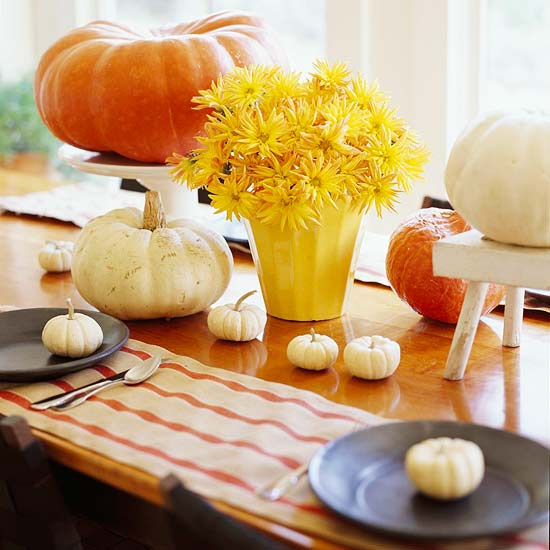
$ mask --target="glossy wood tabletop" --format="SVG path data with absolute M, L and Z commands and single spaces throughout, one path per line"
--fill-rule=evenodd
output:
M 285 321 L 269 317 L 264 333 L 259 339 L 248 343 L 231 343 L 216 340 L 207 329 L 205 313 L 169 321 L 159 320 L 128 323 L 132 338 L 162 346 L 178 354 L 190 356 L 204 363 L 317 392 L 329 399 L 390 418 L 411 419 L 439 418 L 480 423 L 521 433 L 548 444 L 550 438 L 548 413 L 550 368 L 550 316 L 541 312 L 526 312 L 520 349 L 502 348 L 501 343 L 503 321 L 502 310 L 485 317 L 479 326 L 464 381 L 443 380 L 443 370 L 455 327 L 423 318 L 398 299 L 391 290 L 380 286 L 356 283 L 351 296 L 349 313 L 339 319 L 315 323 L 316 331 L 333 337 L 341 349 L 353 338 L 364 335 L 381 334 L 399 342 L 402 352 L 401 366 L 391 378 L 382 381 L 369 382 L 350 377 L 344 370 L 341 354 L 335 366 L 323 372 L 309 372 L 293 367 L 286 358 L 286 346 L 292 337 L 307 332 L 311 324 Z M 46 239 L 75 240 L 80 230 L 69 224 L 7 213 L 0 216 L 0 255 L 2 270 L 0 285 L 0 304 L 12 304 L 20 307 L 63 306 L 66 298 L 70 296 L 77 307 L 91 308 L 78 294 L 69 274 L 46 274 L 38 265 L 37 252 Z M 156 503 L 161 501 L 153 477 L 77 447 L 63 440 L 40 433 L 52 458 L 83 473 Z M 246 290 L 260 288 L 250 256 L 235 252 L 235 271 L 230 285 L 221 302 L 233 301 Z M 0 194 L 15 194 L 49 187 L 48 181 L 16 175 L 0 170 Z M 233 514 L 305 547 L 332 548 L 331 544 L 304 536 L 232 509 Z M 261 305 L 261 296 L 259 292 L 252 300 Z

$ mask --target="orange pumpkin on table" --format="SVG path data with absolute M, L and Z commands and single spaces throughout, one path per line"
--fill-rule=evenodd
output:
M 197 146 L 195 135 L 200 135 L 207 116 L 207 111 L 193 109 L 191 98 L 233 67 L 254 64 L 285 64 L 286 57 L 276 40 L 258 17 L 240 12 L 222 12 L 191 22 L 142 32 L 118 23 L 98 21 L 72 31 L 53 44 L 43 55 L 35 75 L 35 99 L 42 118 L 52 133 L 61 140 L 77 147 L 95 151 L 113 151 L 131 159 L 148 162 L 162 162 L 174 152 L 185 153 Z
M 434 208 L 427 208 L 417 212 L 402 223 L 391 236 L 386 260 L 386 270 L 388 279 L 392 287 L 399 297 L 421 315 L 444 322 L 457 324 L 468 283 L 462 279 L 453 279 L 433 276 L 432 253 L 434 243 L 448 236 L 468 231 L 473 227 L 454 211 Z M 482 312 L 483 316 L 497 306 L 504 297 L 505 289 L 501 285 L 490 284 Z

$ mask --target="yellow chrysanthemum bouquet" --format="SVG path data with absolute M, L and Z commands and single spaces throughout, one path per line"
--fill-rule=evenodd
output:
M 383 208 L 392 209 L 400 192 L 409 190 L 412 181 L 419 179 L 428 154 L 416 136 L 388 105 L 388 99 L 375 84 L 370 84 L 361 76 L 352 77 L 346 65 L 317 61 L 308 80 L 300 81 L 301 74 L 270 66 L 235 68 L 193 99 L 199 109 L 213 109 L 204 128 L 205 135 L 197 138 L 201 146 L 185 157 L 176 154 L 169 159 L 175 179 L 191 188 L 206 187 L 217 211 L 225 212 L 228 218 L 255 218 L 260 222 L 294 229 L 307 228 L 319 223 L 322 208 L 348 201 L 361 211 L 373 205 L 380 216 Z
M 364 212 L 373 205 L 380 216 L 384 208 L 393 209 L 400 193 L 409 189 L 413 181 L 419 179 L 428 153 L 416 136 L 388 105 L 388 99 L 375 84 L 370 84 L 361 76 L 352 76 L 346 65 L 317 61 L 308 79 L 301 80 L 301 74 L 276 67 L 260 66 L 233 69 L 193 99 L 199 109 L 210 109 L 203 136 L 197 138 L 200 146 L 185 157 L 175 154 L 169 159 L 174 179 L 193 188 L 206 187 L 217 211 L 226 213 L 227 218 L 244 219 L 268 314 L 293 320 L 317 320 L 337 317 L 344 311 L 353 281 L 354 262 L 362 234 Z

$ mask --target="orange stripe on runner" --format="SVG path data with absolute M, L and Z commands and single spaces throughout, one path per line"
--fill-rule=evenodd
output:
M 51 384 L 56 386 L 65 392 L 71 391 L 73 388 L 73 386 L 67 382 L 63 380 L 53 380 L 49 381 Z
M 137 356 L 143 360 L 149 359 L 151 356 L 149 353 L 138 350 L 135 350 L 126 346 L 124 346 L 120 348 L 120 352 L 121 351 Z
M 100 373 L 103 377 L 108 378 L 117 374 L 117 372 L 108 366 L 98 364 L 93 366 L 93 369 Z

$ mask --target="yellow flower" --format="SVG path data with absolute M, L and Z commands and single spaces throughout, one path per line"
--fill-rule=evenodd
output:
M 236 67 L 224 77 L 224 100 L 226 105 L 234 109 L 240 109 L 248 107 L 253 104 L 261 98 L 265 91 L 265 82 L 270 80 L 273 74 L 280 69 L 276 67 L 260 66 L 248 66 L 246 67 Z
M 308 223 L 319 223 L 318 214 L 311 203 L 308 194 L 304 191 L 304 186 L 288 179 L 280 181 L 277 185 L 269 186 L 265 186 L 262 190 L 258 191 L 257 196 L 261 205 L 257 214 L 258 219 L 263 223 L 277 225 L 283 230 L 288 226 L 291 230 L 308 229 Z
M 372 204 L 374 204 L 378 217 L 382 217 L 382 208 L 384 207 L 395 212 L 395 204 L 400 193 L 393 174 L 383 175 L 375 162 L 370 163 L 371 175 L 365 186 L 366 192 L 363 199 L 368 207 Z
M 334 200 L 341 193 L 340 183 L 344 176 L 339 173 L 339 168 L 337 164 L 326 161 L 322 152 L 315 158 L 310 151 L 302 158 L 299 171 L 294 174 L 305 183 L 305 190 L 311 197 L 315 205 L 319 208 L 326 204 L 330 204 L 336 207 Z
M 279 179 L 286 179 L 290 177 L 293 168 L 296 164 L 297 160 L 294 154 L 290 154 L 287 159 L 283 158 L 280 159 L 274 156 L 267 157 L 262 164 L 258 164 L 253 167 L 251 171 L 253 176 L 258 179 L 256 180 L 261 187 L 266 181 L 275 181 Z
M 316 122 L 319 115 L 317 107 L 303 98 L 299 98 L 291 101 L 281 107 L 281 111 L 288 123 L 289 129 L 289 142 L 293 143 L 300 140 L 303 134 L 311 131 Z
M 300 73 L 295 71 L 285 72 L 281 70 L 275 73 L 270 81 L 266 99 L 273 103 L 286 99 L 299 97 L 305 94 L 305 87 L 300 82 Z
M 312 128 L 313 132 L 303 133 L 301 142 L 306 149 L 323 151 L 325 154 L 333 152 L 337 153 L 346 154 L 352 153 L 355 149 L 346 142 L 346 133 L 348 129 L 347 120 L 327 121 L 323 124 Z
M 339 173 L 343 176 L 344 190 L 350 195 L 357 198 L 360 194 L 361 188 L 361 182 L 370 176 L 370 170 L 369 163 L 364 153 L 360 153 L 353 156 L 345 156 L 340 159 L 340 164 Z
M 199 172 L 203 175 L 204 179 L 203 185 L 207 184 L 211 182 L 216 182 L 219 178 L 223 178 L 231 173 L 231 169 L 230 152 L 225 150 L 223 144 L 219 142 L 208 143 L 206 149 L 201 149 L 199 154 L 195 158 L 193 166 L 195 170 Z
M 402 137 L 396 141 L 392 141 L 391 132 L 382 126 L 380 135 L 375 135 L 369 136 L 370 145 L 369 150 L 370 158 L 374 159 L 383 173 L 397 173 L 404 170 L 407 157 L 407 142 L 406 137 Z
M 287 132 L 287 124 L 282 114 L 273 110 L 265 120 L 261 110 L 257 107 L 251 112 L 243 112 L 240 121 L 240 127 L 237 132 L 240 137 L 234 143 L 235 150 L 245 155 L 254 153 L 258 153 L 263 156 L 271 154 L 283 154 L 288 147 L 280 140 Z
M 346 124 L 345 134 L 347 138 L 355 138 L 365 133 L 365 125 L 366 115 L 361 110 L 357 109 L 355 104 L 344 97 L 335 96 L 330 102 L 322 104 L 319 109 L 320 115 L 328 122 L 333 125 L 337 125 L 344 120 Z
M 397 109 L 390 109 L 387 103 L 383 103 L 381 104 L 372 106 L 367 117 L 366 131 L 370 134 L 378 134 L 385 129 L 391 132 L 396 136 L 402 135 L 405 125 L 403 119 L 395 116 Z
M 239 221 L 241 217 L 252 218 L 257 207 L 257 201 L 253 193 L 247 190 L 248 185 L 246 181 L 239 179 L 233 173 L 222 180 L 208 186 L 210 192 L 209 196 L 212 201 L 212 206 L 216 209 L 216 213 L 226 212 L 226 219 L 230 220 L 233 216 Z
M 327 60 L 317 60 L 313 65 L 313 70 L 310 74 L 312 77 L 312 89 L 315 91 L 319 90 L 332 92 L 347 86 L 351 72 L 345 63 L 336 63 L 331 66 Z
M 234 139 L 240 126 L 240 120 L 239 113 L 235 112 L 231 112 L 228 108 L 222 107 L 216 114 L 207 116 L 208 121 L 205 125 L 205 129 L 207 136 L 199 136 L 196 138 L 198 142 L 205 145 L 208 143 L 215 141 L 224 141 Z
M 193 98 L 192 101 L 198 104 L 194 109 L 212 108 L 217 110 L 222 108 L 225 104 L 223 79 L 220 75 L 216 82 L 212 82 L 210 89 L 199 91 L 199 96 Z
M 169 172 L 172 176 L 173 180 L 179 184 L 186 185 L 191 189 L 196 189 L 204 186 L 206 182 L 203 174 L 195 166 L 198 156 L 194 152 L 187 156 L 180 155 L 176 153 L 172 153 L 174 154 L 166 159 L 167 164 L 174 167 Z
M 375 105 L 387 99 L 385 94 L 379 90 L 379 85 L 377 81 L 374 81 L 371 85 L 360 75 L 351 80 L 350 87 L 346 89 L 346 94 L 348 98 L 356 103 L 361 110 L 373 109 Z

